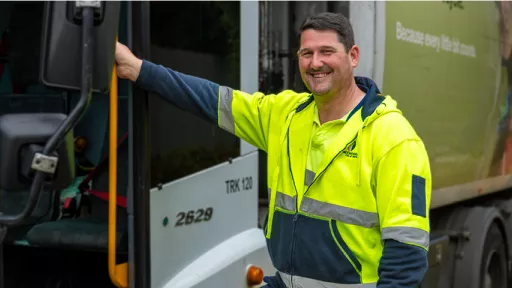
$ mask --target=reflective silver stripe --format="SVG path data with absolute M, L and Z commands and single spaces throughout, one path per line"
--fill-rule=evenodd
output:
M 382 237 L 381 235 L 382 240 L 389 239 L 393 239 L 401 242 L 408 243 L 412 243 L 424 247 L 428 249 L 429 245 L 429 234 L 428 232 L 418 228 L 408 227 L 387 227 L 382 229 Z
M 219 86 L 219 123 L 220 127 L 229 132 L 234 134 L 234 120 L 232 112 L 233 89 L 225 86 Z
M 299 276 L 292 276 L 283 272 L 279 272 L 280 276 L 287 288 L 330 288 L 376 288 L 376 283 L 354 284 L 344 284 L 327 282 Z
M 304 196 L 301 206 L 301 210 L 307 213 L 312 214 L 323 217 L 330 218 L 337 220 L 344 223 L 356 225 L 361 226 L 368 228 L 377 227 L 379 226 L 379 221 L 378 214 L 374 213 L 336 205 L 328 203 L 318 201 Z
M 295 211 L 296 203 L 296 196 L 292 197 L 288 195 L 282 193 L 278 191 L 276 193 L 275 206 L 288 210 L 293 211 Z
M 310 186 L 314 179 L 315 175 L 315 173 L 313 171 L 306 169 L 305 178 L 305 184 L 306 186 Z

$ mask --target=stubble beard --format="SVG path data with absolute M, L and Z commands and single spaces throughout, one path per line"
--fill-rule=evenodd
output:
M 309 87 L 308 87 L 313 93 L 314 94 L 318 96 L 323 96 L 329 94 L 333 86 L 331 75 L 328 75 L 329 79 L 317 79 L 308 76 L 308 80 L 307 82 Z

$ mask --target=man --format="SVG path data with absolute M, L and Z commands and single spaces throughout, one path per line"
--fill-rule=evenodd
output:
M 427 269 L 427 251 L 429 243 L 429 215 L 431 176 L 428 158 L 423 143 L 397 107 L 397 103 L 390 97 L 381 95 L 375 83 L 368 78 L 354 77 L 353 72 L 359 61 L 359 48 L 354 43 L 354 36 L 349 20 L 339 14 L 323 13 L 307 19 L 301 28 L 299 56 L 299 66 L 303 81 L 312 93 L 302 93 L 286 90 L 276 95 L 250 94 L 195 77 L 183 74 L 135 57 L 125 46 L 118 44 L 116 54 L 119 77 L 132 80 L 142 88 L 156 92 L 176 106 L 202 117 L 252 144 L 268 153 L 268 186 L 270 198 L 269 212 L 264 231 L 272 261 L 278 272 L 276 276 L 264 278 L 269 287 L 418 287 Z

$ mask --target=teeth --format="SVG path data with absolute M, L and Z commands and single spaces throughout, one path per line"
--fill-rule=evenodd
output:
M 325 76 L 329 73 L 322 73 L 320 74 L 313 74 L 312 76 L 315 78 L 320 78 Z

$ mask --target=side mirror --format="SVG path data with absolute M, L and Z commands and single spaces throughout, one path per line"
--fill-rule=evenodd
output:
M 73 129 L 87 108 L 94 90 L 103 92 L 109 90 L 114 64 L 115 50 L 121 2 L 117 1 L 56 1 L 45 3 L 43 29 L 40 78 L 43 83 L 48 86 L 80 91 L 80 98 L 77 104 L 68 115 L 58 114 L 29 114 L 7 115 L 0 117 L 0 157 L 2 157 L 0 188 L 15 193 L 21 190 L 30 190 L 27 202 L 22 212 L 16 215 L 0 214 L 0 243 L 2 236 L 1 230 L 5 227 L 22 224 L 26 218 L 32 214 L 44 186 L 59 189 L 70 184 L 74 176 Z
M 50 1 L 45 3 L 42 42 L 40 78 L 43 84 L 53 87 L 76 90 L 82 90 L 82 75 L 80 67 L 92 70 L 92 92 L 107 92 L 109 89 L 114 61 L 116 40 L 119 22 L 121 2 L 117 1 Z M 82 8 L 86 3 L 95 4 L 93 16 L 93 28 L 91 29 L 92 45 L 91 49 L 92 59 L 84 61 L 82 47 L 83 36 L 82 29 L 84 18 Z

